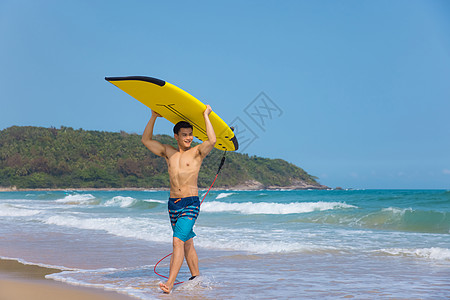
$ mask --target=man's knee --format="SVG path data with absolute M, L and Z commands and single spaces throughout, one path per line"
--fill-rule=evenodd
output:
M 192 247 L 193 245 L 193 238 L 191 238 L 185 242 L 184 245 L 186 247 Z
M 189 252 L 192 248 L 193 249 L 195 250 L 193 240 L 193 238 L 189 239 L 189 240 L 185 242 L 184 246 L 185 252 Z
M 174 249 L 176 246 L 177 248 L 180 247 L 185 247 L 185 242 L 180 239 L 176 237 L 173 237 L 173 245 Z

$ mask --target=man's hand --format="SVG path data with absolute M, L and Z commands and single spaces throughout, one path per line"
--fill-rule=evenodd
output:
M 212 109 L 210 105 L 206 105 L 206 108 L 203 114 L 205 115 L 203 116 L 209 116 L 209 115 L 212 111 Z
M 204 119 L 205 121 L 206 131 L 208 139 L 198 146 L 198 150 L 200 155 L 201 155 L 202 159 L 206 157 L 206 156 L 213 148 L 216 142 L 216 136 L 214 130 L 214 129 L 209 118 L 209 115 L 212 111 L 212 107 L 211 109 L 210 105 L 206 105 L 206 108 L 203 113 Z
M 154 118 L 161 117 L 162 117 L 160 114 L 152 110 L 152 116 L 156 117 Z

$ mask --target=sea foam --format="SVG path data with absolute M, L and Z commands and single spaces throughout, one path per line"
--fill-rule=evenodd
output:
M 384 253 L 395 256 L 403 256 L 412 257 L 425 258 L 435 260 L 450 261 L 450 249 L 446 248 L 434 247 L 429 248 L 407 249 L 399 248 L 395 248 L 383 249 L 376 251 L 379 252 Z
M 171 235 L 171 230 L 168 222 L 164 222 L 155 221 L 145 218 L 133 218 L 129 217 L 115 218 L 82 218 L 71 216 L 58 215 L 47 218 L 43 223 L 53 225 L 88 230 L 97 230 L 104 231 L 110 234 L 123 237 L 132 238 L 157 242 L 167 242 L 167 237 Z
M 235 194 L 236 193 L 220 193 L 216 198 L 216 199 L 220 199 L 228 197 Z
M 245 214 L 293 214 L 306 213 L 316 211 L 330 210 L 337 209 L 356 208 L 356 206 L 351 205 L 341 202 L 311 202 L 289 203 L 285 204 L 279 203 L 267 202 L 251 203 L 253 202 L 235 203 L 229 203 L 217 201 L 212 201 L 210 202 L 205 202 L 201 207 L 201 212 L 235 212 Z
M 36 210 L 25 208 L 23 208 L 19 206 L 14 206 L 7 204 L 0 204 L 0 216 L 5 217 L 23 217 L 36 215 L 40 213 L 41 212 L 40 210 Z
M 119 206 L 123 208 L 131 207 L 131 206 L 135 205 L 138 201 L 137 199 L 130 197 L 118 196 L 116 196 L 111 199 L 105 202 L 104 206 Z
M 10 257 L 0 256 L 1 261 L 2 260 L 5 260 L 16 261 L 24 265 L 37 266 L 45 268 L 55 269 L 63 271 L 75 271 L 80 269 L 74 268 L 68 268 L 63 266 L 46 264 L 42 263 L 36 263 L 27 261 L 21 258 L 14 258 Z
M 146 200 L 142 200 L 149 203 L 157 203 L 166 204 L 167 202 L 168 201 L 158 200 L 152 199 L 148 199 Z
M 196 242 L 200 247 L 232 251 L 242 251 L 259 254 L 284 253 L 322 253 L 339 251 L 338 249 L 332 246 L 316 245 L 299 242 L 291 242 L 276 240 L 266 241 L 268 240 L 261 240 L 261 237 L 250 239 L 237 238 L 231 239 L 220 238 L 216 236 L 215 238 L 205 238 L 205 234 L 199 234 L 198 240 Z
M 66 196 L 62 199 L 55 200 L 55 202 L 60 203 L 68 204 L 81 205 L 89 204 L 93 204 L 96 202 L 93 200 L 97 199 L 91 194 L 74 194 L 72 195 L 68 195 Z

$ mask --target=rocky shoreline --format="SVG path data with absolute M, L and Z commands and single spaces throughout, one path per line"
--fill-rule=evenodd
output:
M 250 180 L 236 186 L 228 187 L 220 187 L 222 188 L 217 187 L 216 189 L 242 190 L 312 190 L 310 189 L 319 190 L 326 190 L 331 189 L 324 185 L 319 184 L 315 185 L 308 184 L 302 181 L 293 181 L 290 185 L 284 186 L 267 186 L 255 180 Z
M 330 190 L 331 188 L 324 185 L 314 185 L 308 184 L 302 181 L 295 181 L 289 185 L 285 186 L 267 186 L 255 180 L 250 180 L 235 186 L 223 186 L 213 187 L 212 190 L 234 190 L 238 191 L 249 190 Z M 66 191 L 70 190 L 83 191 L 88 191 L 92 190 L 101 191 L 115 191 L 113 190 L 121 191 L 125 190 L 140 191 L 168 191 L 168 188 L 133 187 L 123 188 L 46 188 L 24 189 L 18 188 L 14 186 L 12 187 L 0 187 L 0 192 L 25 191 Z M 208 190 L 205 188 L 200 188 L 200 190 Z

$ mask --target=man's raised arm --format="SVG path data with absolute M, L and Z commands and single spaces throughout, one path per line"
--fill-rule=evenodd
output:
M 213 149 L 216 142 L 216 136 L 214 130 L 214 129 L 209 118 L 209 115 L 212 111 L 210 105 L 207 105 L 205 110 L 203 113 L 204 118 L 206 127 L 206 131 L 208 139 L 208 140 L 204 141 L 199 147 L 199 151 L 201 156 L 204 158 Z
M 144 145 L 152 152 L 156 155 L 164 157 L 166 156 L 166 149 L 164 145 L 157 141 L 152 139 L 153 135 L 153 130 L 155 122 L 157 118 L 162 116 L 152 110 L 152 115 L 145 129 L 141 140 Z

